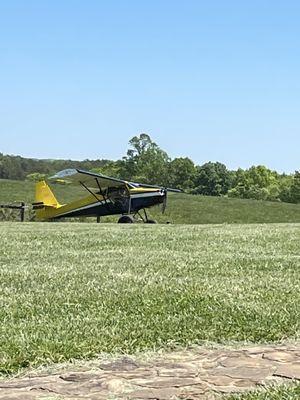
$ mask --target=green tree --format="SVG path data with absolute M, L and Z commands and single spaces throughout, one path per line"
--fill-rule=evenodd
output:
M 103 167 L 111 161 L 105 160 L 86 160 L 82 161 L 66 160 L 41 160 L 25 158 L 18 156 L 4 155 L 0 152 L 0 178 L 5 179 L 12 179 L 21 180 L 26 179 L 27 175 L 38 173 L 48 175 L 52 175 L 58 171 L 68 168 L 76 168 L 88 170 L 95 168 Z
M 279 183 L 279 176 L 276 172 L 272 171 L 264 166 L 260 165 L 258 166 L 253 166 L 247 170 L 238 169 L 236 172 L 235 177 L 233 184 L 233 188 L 229 190 L 228 195 L 229 197 L 250 198 L 260 200 L 275 200 L 279 199 L 280 190 Z
M 130 146 L 126 156 L 124 158 L 120 170 L 123 178 L 134 181 L 138 181 L 153 184 L 165 185 L 167 180 L 167 170 L 169 158 L 166 152 L 161 149 L 155 142 L 153 142 L 148 134 L 143 133 L 138 136 L 133 137 L 129 142 Z
M 279 176 L 279 199 L 284 202 L 291 202 L 291 187 L 293 180 L 293 175 L 290 175 L 282 174 L 280 175 Z
M 295 171 L 290 190 L 290 201 L 294 203 L 300 203 L 300 171 Z
M 225 165 L 221 163 L 217 162 L 209 162 L 197 167 L 195 182 L 195 188 L 192 193 L 202 194 L 205 195 L 218 196 L 226 194 L 231 186 L 232 178 L 232 172 L 228 171 Z
M 48 177 L 47 176 L 46 174 L 42 174 L 38 172 L 34 173 L 32 173 L 27 175 L 26 178 L 26 180 L 32 181 L 36 182 L 44 180 Z
M 121 162 L 119 161 L 109 161 L 101 167 L 93 168 L 90 170 L 93 172 L 104 175 L 117 178 L 122 178 L 120 174 L 121 166 Z
M 192 160 L 186 157 L 179 157 L 181 158 L 176 158 L 169 162 L 168 167 L 168 176 L 167 185 L 170 187 L 186 190 L 194 187 L 194 182 L 196 175 L 196 168 Z

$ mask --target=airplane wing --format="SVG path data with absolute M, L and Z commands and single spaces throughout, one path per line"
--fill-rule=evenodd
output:
M 179 193 L 183 190 L 164 187 L 162 186 L 146 184 L 141 183 L 129 182 L 115 178 L 110 177 L 100 174 L 78 169 L 66 169 L 57 173 L 53 176 L 48 179 L 50 180 L 59 182 L 79 184 L 85 187 L 92 189 L 97 189 L 101 188 L 102 192 L 110 188 L 126 188 L 128 185 L 132 187 L 141 188 L 145 187 L 146 188 L 163 189 L 169 192 L 174 192 Z
M 53 176 L 48 179 L 50 180 L 60 182 L 71 183 L 81 185 L 87 187 L 91 189 L 100 189 L 104 191 L 110 188 L 119 188 L 123 187 L 126 188 L 127 182 L 123 180 L 121 180 L 114 178 L 108 177 L 104 175 L 78 169 L 66 169 L 57 173 Z
M 169 191 L 167 192 L 183 193 L 183 190 L 179 189 L 176 189 L 162 186 L 146 184 L 139 183 L 133 182 L 129 182 L 129 184 L 135 187 L 143 187 L 147 188 L 162 189 Z

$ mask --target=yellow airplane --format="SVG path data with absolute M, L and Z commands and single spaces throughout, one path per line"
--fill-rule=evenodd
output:
M 133 223 L 138 216 L 146 223 L 155 223 L 155 221 L 148 218 L 146 209 L 158 204 L 163 204 L 163 213 L 166 207 L 167 197 L 167 191 L 177 192 L 181 192 L 181 190 L 130 182 L 78 169 L 67 169 L 57 173 L 48 180 L 63 183 L 72 183 L 83 187 L 89 194 L 85 197 L 66 204 L 60 204 L 53 193 L 46 181 L 40 181 L 36 185 L 35 201 L 32 208 L 36 210 L 37 219 L 44 221 L 71 217 L 88 216 L 96 216 L 98 221 L 101 216 L 114 215 L 120 214 L 119 223 Z M 141 210 L 144 211 L 142 216 Z

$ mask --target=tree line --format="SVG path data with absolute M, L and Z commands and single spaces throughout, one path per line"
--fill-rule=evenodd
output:
M 138 136 L 134 136 L 129 142 L 129 148 L 125 156 L 120 160 L 114 161 L 101 159 L 80 161 L 66 160 L 40 160 L 0 154 L 0 178 L 5 179 L 38 180 L 51 175 L 60 170 L 68 168 L 77 168 L 94 171 L 102 174 L 132 181 L 159 185 L 181 189 L 189 193 L 213 196 L 224 196 L 251 199 L 300 203 L 300 172 L 296 171 L 292 174 L 281 174 L 261 165 L 252 167 L 248 169 L 228 170 L 226 166 L 219 162 L 208 162 L 202 165 L 195 165 L 193 161 L 187 157 L 172 158 L 153 141 L 149 135 L 143 133 Z
M 6 155 L 0 153 L 0 179 L 25 180 L 25 179 L 34 180 L 52 175 L 61 170 L 69 168 L 78 168 L 88 170 L 95 168 L 101 168 L 111 161 L 107 160 L 86 160 L 82 161 L 66 160 L 49 160 L 25 158 L 20 156 Z

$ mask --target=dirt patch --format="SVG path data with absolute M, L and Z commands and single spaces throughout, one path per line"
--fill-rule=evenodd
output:
M 170 400 L 175 398 L 184 399 L 214 399 L 220 394 L 240 392 L 254 389 L 258 386 L 264 386 L 300 380 L 300 345 L 295 346 L 267 346 L 245 347 L 237 349 L 207 349 L 200 347 L 153 356 L 147 359 L 124 357 L 113 360 L 101 361 L 95 361 L 76 367 L 70 365 L 62 369 L 49 374 L 41 373 L 31 373 L 21 377 L 0 381 L 0 400 L 15 400 L 58 399 L 70 400 L 79 399 L 101 400 L 106 399 L 149 399 Z

